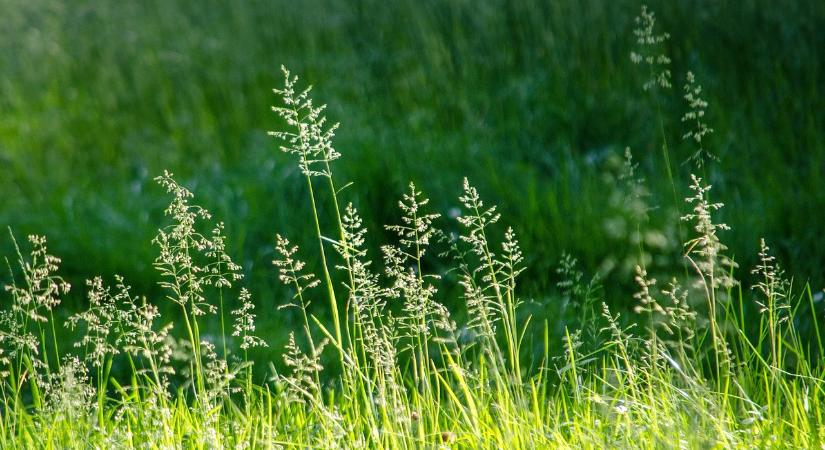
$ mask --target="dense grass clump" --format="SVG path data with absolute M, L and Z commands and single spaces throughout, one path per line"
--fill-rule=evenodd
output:
M 166 172 L 154 179 L 167 194 L 166 223 L 151 240 L 159 297 L 138 295 L 123 276 L 94 277 L 87 281 L 85 310 L 63 317 L 58 307 L 73 288 L 60 274 L 61 260 L 50 253 L 45 237 L 33 235 L 21 246 L 11 233 L 14 250 L 0 323 L 0 448 L 811 448 L 825 445 L 825 353 L 815 306 L 823 296 L 786 274 L 763 239 L 753 268 L 740 268 L 723 241 L 729 228 L 717 218 L 722 208 L 704 178 L 718 157 L 706 141 L 713 131 L 704 115 L 708 105 L 694 74 L 686 75 L 683 139 L 691 146 L 689 196 L 682 202 L 663 111 L 657 111 L 664 175 L 676 203 L 664 211 L 649 206 L 650 192 L 628 148 L 617 162 L 604 216 L 621 224 L 628 251 L 612 264 L 632 266 L 632 307 L 622 311 L 607 305 L 608 289 L 597 275 L 587 280 L 572 255 L 562 256 L 557 287 L 565 316 L 547 317 L 548 305 L 523 295 L 521 285 L 528 266 L 514 228 L 500 224 L 507 219 L 465 177 L 453 208 L 441 215 L 416 183 L 410 183 L 397 203 L 397 219 L 384 226 L 389 242 L 373 243 L 351 194 L 359 185 L 342 184 L 335 170 L 341 155 L 333 141 L 338 126 L 287 69 L 273 109 L 286 126 L 271 133 L 300 175 L 311 218 L 275 235 L 271 269 L 292 296 L 275 304 L 253 300 L 242 266 L 231 255 L 224 225 L 194 199 L 194 193 Z M 655 97 L 672 86 L 671 64 L 664 45 L 670 37 L 657 29 L 655 15 L 644 7 L 636 21 L 633 61 L 644 69 L 643 89 Z M 277 362 L 260 357 L 271 343 L 256 323 L 259 315 L 278 315 L 293 324 Z M 311 235 L 311 246 L 295 246 L 288 236 L 299 233 Z M 61 328 L 76 330 L 78 338 L 67 352 Z M 682 210 L 671 222 L 650 218 Z M 678 261 L 671 261 L 674 246 L 681 249 Z M 742 273 L 756 281 L 743 286 Z

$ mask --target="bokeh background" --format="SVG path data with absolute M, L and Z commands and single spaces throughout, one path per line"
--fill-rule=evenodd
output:
M 673 89 L 658 93 L 661 110 L 642 88 L 646 73 L 629 61 L 639 1 L 556 0 L 476 1 L 213 1 L 0 0 L 0 222 L 20 238 L 30 233 L 45 234 L 76 289 L 67 310 L 83 305 L 82 281 L 94 275 L 123 274 L 136 291 L 161 302 L 152 265 L 157 250 L 149 243 L 159 227 L 168 223 L 162 212 L 168 198 L 152 179 L 166 168 L 195 193 L 197 201 L 226 223 L 230 254 L 243 265 L 262 318 L 262 332 L 270 342 L 281 340 L 289 314 L 274 309 L 290 295 L 280 288 L 271 264 L 276 231 L 314 251 L 305 186 L 292 160 L 265 132 L 284 126 L 269 107 L 277 101 L 271 89 L 282 85 L 281 63 L 315 86 L 314 98 L 329 105 L 328 117 L 341 123 L 336 145 L 343 155 L 335 167 L 338 183 L 354 182 L 342 195 L 359 206 L 375 246 L 392 238 L 381 226 L 398 221 L 396 203 L 409 181 L 415 181 L 445 218 L 457 207 L 462 177 L 467 176 L 519 234 L 530 267 L 523 277 L 524 297 L 546 306 L 558 295 L 556 270 L 563 251 L 574 255 L 587 275 L 601 273 L 609 303 L 631 305 L 632 278 L 624 260 L 634 250 L 623 214 L 611 200 L 624 147 L 630 146 L 650 191 L 650 227 L 673 236 L 684 205 L 676 202 L 662 161 L 659 117 L 663 118 L 675 171 L 676 198 L 686 197 L 692 147 L 684 140 L 682 87 L 688 69 L 694 72 L 708 103 L 707 123 L 715 130 L 705 145 L 720 158 L 703 172 L 713 186 L 713 198 L 726 204 L 719 217 L 733 228 L 722 236 L 746 280 L 763 236 L 789 272 L 818 291 L 825 280 L 825 1 L 649 1 L 660 30 L 671 33 L 665 47 L 672 60 Z M 678 259 L 679 245 L 661 248 L 663 266 Z M 5 232 L 0 241 L 3 255 L 14 256 Z

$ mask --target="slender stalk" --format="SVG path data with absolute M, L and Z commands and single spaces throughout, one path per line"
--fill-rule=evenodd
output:
M 324 247 L 324 242 L 320 227 L 319 216 L 312 181 L 310 175 L 305 176 L 309 193 L 315 228 L 322 264 L 325 285 L 326 285 L 333 322 L 333 329 L 337 343 L 343 343 L 339 316 L 338 305 L 332 280 L 330 275 L 329 268 Z M 339 352 L 340 363 L 342 368 L 344 367 L 344 358 L 343 353 Z

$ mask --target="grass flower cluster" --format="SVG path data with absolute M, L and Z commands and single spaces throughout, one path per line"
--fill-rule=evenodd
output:
M 693 175 L 685 213 L 684 271 L 670 274 L 662 284 L 653 275 L 653 257 L 667 249 L 668 233 L 649 228 L 648 192 L 627 149 L 612 205 L 634 219 L 627 229 L 637 253 L 628 257 L 638 289 L 626 310 L 611 309 L 598 276 L 588 280 L 568 254 L 557 269 L 559 296 L 578 316 L 556 336 L 553 323 L 534 323 L 518 285 L 528 260 L 513 228 L 500 225 L 505 219 L 465 177 L 457 199 L 461 207 L 453 223 L 432 209 L 428 197 L 412 182 L 398 203 L 398 221 L 385 227 L 396 238 L 372 255 L 366 243 L 370 236 L 355 204 L 346 200 L 335 171 L 334 125 L 287 69 L 274 111 L 286 122 L 286 129 L 272 133 L 303 175 L 317 247 L 300 248 L 278 233 L 274 241 L 273 273 L 294 295 L 278 304 L 257 301 L 243 285 L 243 268 L 230 257 L 223 226 L 168 171 L 155 180 L 169 194 L 168 220 L 153 240 L 158 255 L 154 264 L 165 299 L 137 296 L 123 277 L 93 277 L 86 283 L 87 309 L 63 319 L 57 309 L 72 287 L 60 277 L 60 259 L 50 254 L 45 237 L 29 236 L 28 252 L 18 247 L 0 318 L 0 448 L 154 449 L 421 448 L 812 448 L 825 446 L 825 353 L 814 305 L 822 296 L 786 277 L 763 240 L 754 274 L 760 280 L 751 288 L 736 280 L 738 265 L 725 253 L 724 232 L 729 228 L 716 217 L 723 205 L 710 199 L 710 185 Z M 644 87 L 669 87 L 668 58 L 656 52 L 669 35 L 654 33 L 655 15 L 643 8 L 636 36 L 643 51 L 632 58 L 652 69 Z M 256 327 L 256 313 L 298 315 L 301 326 L 291 332 L 278 364 L 250 358 L 250 349 L 269 346 Z M 696 158 L 700 169 L 714 160 L 700 144 L 710 130 L 703 122 L 705 106 L 698 87 L 687 87 L 690 109 L 684 120 L 697 125 L 686 135 L 700 145 Z M 70 353 L 61 352 L 56 328 L 65 326 L 82 333 Z M 443 298 L 449 284 L 458 285 L 463 308 L 450 311 Z M 269 363 L 270 374 L 262 379 L 252 367 Z M 126 377 L 113 375 L 112 366 L 127 366 Z M 756 310 L 758 323 L 747 323 L 748 310 Z M 166 302 L 172 315 L 161 315 L 160 302 Z M 815 324 L 813 332 L 798 326 L 802 322 Z

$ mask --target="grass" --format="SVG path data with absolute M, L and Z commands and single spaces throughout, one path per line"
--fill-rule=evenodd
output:
M 280 64 L 285 64 L 316 83 L 334 118 L 346 121 L 336 140 L 348 157 L 339 164 L 342 183 L 357 180 L 366 223 L 385 240 L 391 236 L 380 228 L 392 220 L 391 209 L 409 179 L 431 194 L 439 212 L 455 207 L 454 192 L 465 175 L 499 203 L 534 256 L 524 285 L 534 297 L 545 295 L 553 289 L 552 274 L 563 251 L 574 253 L 588 272 L 603 270 L 617 245 L 604 231 L 605 179 L 612 158 L 630 145 L 647 175 L 654 205 L 671 206 L 673 188 L 662 162 L 657 108 L 641 88 L 643 74 L 629 59 L 638 2 L 460 2 L 362 2 L 360 7 L 315 0 L 296 8 L 288 2 L 158 2 L 116 6 L 102 1 L 82 1 L 69 8 L 54 0 L 7 1 L 0 54 L 0 153 L 5 169 L 0 181 L 0 221 L 26 236 L 48 230 L 73 282 L 82 283 L 84 275 L 98 271 L 122 273 L 147 293 L 154 287 L 151 250 L 142 244 L 154 235 L 165 201 L 150 179 L 167 168 L 201 193 L 204 202 L 225 219 L 235 258 L 245 263 L 252 286 L 271 297 L 282 295 L 266 264 L 247 264 L 271 259 L 272 230 L 312 217 L 296 169 L 273 153 L 265 131 L 280 126 L 268 109 Z M 727 201 L 725 219 L 738 225 L 727 238 L 733 254 L 744 261 L 757 253 L 759 237 L 768 238 L 791 271 L 821 286 L 824 246 L 816 231 L 822 198 L 821 181 L 823 103 L 822 4 L 812 0 L 777 9 L 772 2 L 681 4 L 652 2 L 662 28 L 674 37 L 668 41 L 675 86 L 660 97 L 679 199 L 688 193 L 690 146 L 681 141 L 684 75 L 691 69 L 704 87 L 710 122 L 717 131 L 707 142 L 722 159 L 706 177 Z M 631 266 L 618 273 L 605 272 L 610 282 L 630 290 Z M 310 234 L 294 237 L 301 246 L 312 243 Z
M 164 171 L 150 189 L 145 155 L 135 152 L 137 182 L 100 189 L 100 181 L 121 176 L 130 158 L 114 151 L 126 147 L 113 129 L 129 123 L 124 117 L 101 117 L 95 127 L 76 122 L 69 142 L 49 142 L 49 130 L 31 131 L 37 145 L 58 149 L 55 153 L 24 152 L 22 138 L 9 140 L 11 211 L 31 211 L 36 201 L 64 203 L 39 215 L 15 215 L 14 229 L 84 216 L 74 226 L 80 237 L 57 239 L 81 257 L 68 265 L 51 254 L 43 237 L 31 235 L 27 247 L 11 236 L 7 306 L 0 317 L 0 448 L 19 448 L 811 448 L 823 445 L 823 343 L 819 326 L 821 291 L 783 271 L 764 239 L 752 255 L 740 256 L 725 244 L 739 229 L 770 221 L 770 212 L 729 215 L 718 199 L 728 199 L 742 177 L 730 178 L 729 151 L 722 93 L 700 87 L 709 78 L 680 71 L 678 39 L 691 40 L 692 34 L 666 36 L 658 19 L 643 8 L 636 22 L 604 5 L 584 11 L 560 2 L 545 17 L 539 4 L 517 3 L 500 16 L 482 6 L 472 15 L 459 4 L 410 10 L 432 62 L 444 57 L 450 69 L 426 78 L 446 116 L 417 118 L 428 136 L 454 136 L 446 148 L 470 148 L 447 156 L 426 149 L 397 156 L 415 183 L 395 183 L 398 172 L 380 179 L 386 159 L 373 144 L 407 125 L 378 124 L 370 114 L 352 117 L 357 130 L 376 130 L 377 136 L 349 134 L 326 120 L 353 106 L 348 102 L 327 111 L 284 69 L 284 83 L 275 93 L 279 157 L 255 132 L 246 148 L 219 131 L 256 123 L 243 106 L 261 99 L 230 90 L 209 92 L 207 84 L 169 84 L 150 95 L 160 121 L 176 117 L 158 148 L 193 147 L 196 140 L 228 139 L 218 155 L 167 154 L 169 166 L 185 165 L 186 184 Z M 530 104 L 540 116 L 553 107 L 529 96 L 492 106 L 474 126 L 474 78 L 506 98 L 533 85 L 529 79 L 508 87 L 492 72 L 470 71 L 458 55 L 484 55 L 467 30 L 499 23 L 502 16 L 526 27 L 491 28 L 515 41 L 541 38 L 537 53 L 503 52 L 495 62 L 512 67 L 536 67 L 550 47 L 562 55 L 573 47 L 556 47 L 554 34 L 520 35 L 543 29 L 540 20 L 555 20 L 553 30 L 574 36 L 592 22 L 602 33 L 617 29 L 608 20 L 627 20 L 626 62 L 615 64 L 612 80 L 575 78 L 576 65 L 592 48 L 556 63 L 569 65 L 570 80 L 601 90 L 625 82 L 637 92 L 614 100 L 648 120 L 649 129 L 627 130 L 610 123 L 570 142 L 566 158 L 534 159 L 529 152 L 509 159 L 477 153 L 472 140 L 489 132 L 480 123 L 499 116 L 513 136 L 535 136 L 531 122 L 511 109 Z M 191 41 L 206 53 L 140 53 L 157 72 L 148 84 L 169 79 L 167 68 L 196 55 L 248 57 L 263 47 L 233 54 L 210 47 L 252 38 L 261 30 L 308 45 L 367 45 L 357 26 L 365 11 L 337 12 L 331 4 L 320 22 L 339 20 L 351 35 L 346 41 L 308 20 L 289 19 L 297 33 L 266 28 L 266 7 L 255 4 L 225 11 L 219 4 L 187 16 L 184 4 L 163 3 L 151 23 L 180 30 L 219 23 L 228 40 Z M 60 46 L 40 49 L 57 60 L 52 76 L 74 89 L 103 89 L 94 97 L 57 91 L 26 104 L 23 83 L 6 83 L 6 107 L 38 119 L 39 99 L 68 114 L 56 128 L 88 115 L 61 103 L 82 97 L 115 108 L 141 81 L 119 71 L 108 90 L 83 84 L 71 63 L 60 77 Z M 79 9 L 80 22 L 122 39 L 153 40 L 164 33 L 129 33 L 97 18 L 129 14 L 127 9 Z M 13 24 L 44 19 L 41 29 L 71 33 L 61 9 L 29 10 L 21 3 Z M 278 218 L 276 245 L 255 249 L 263 240 L 240 222 L 268 215 Z M 82 308 L 70 283 L 87 264 L 95 274 L 124 266 L 126 275 L 88 279 Z M 590 150 L 610 128 L 642 151 Z M 417 86 L 387 62 L 404 62 L 404 53 L 368 67 L 377 76 Z M 789 143 L 821 139 L 810 111 Z M 749 12 L 762 19 L 773 17 L 751 4 L 734 11 L 718 5 L 707 10 L 721 16 Z M 95 143 L 113 153 L 79 154 L 82 141 L 102 136 L 114 140 Z M 459 169 L 472 176 L 453 182 L 460 195 L 427 197 L 430 186 L 441 195 Z M 783 190 L 754 190 L 757 200 L 733 198 L 736 205 L 756 205 Z M 482 192 L 508 185 L 500 209 L 490 204 Z M 582 252 L 584 265 L 569 255 L 545 256 L 562 243 Z M 82 238 L 96 220 L 121 231 Z M 128 54 L 102 52 L 103 40 L 86 54 L 118 60 Z M 178 99 L 198 100 L 186 116 L 176 116 Z M 339 79 L 339 94 L 372 87 Z M 794 17 L 797 32 L 816 20 L 816 14 Z M 612 45 L 601 35 L 569 45 Z M 820 194 L 814 190 L 793 206 L 802 210 Z M 459 135 L 439 130 L 434 125 L 463 124 Z M 76 165 L 100 174 L 96 179 L 77 177 Z M 54 167 L 48 179 L 26 176 L 23 167 L 44 173 Z M 135 208 L 140 221 L 125 220 L 121 208 Z M 347 152 L 359 138 L 373 151 Z M 800 169 L 792 162 L 766 167 L 773 171 Z M 139 141 L 152 149 L 151 123 Z M 381 103 L 364 108 L 369 113 L 394 110 Z M 467 83 L 451 91 L 449 72 Z M 573 22 L 562 22 L 566 8 L 580 13 Z M 397 184 L 400 195 L 389 201 L 387 186 Z M 272 198 L 291 203 L 273 213 Z M 165 214 L 160 230 L 153 224 L 157 210 Z M 110 254 L 95 262 L 95 245 Z M 814 182 L 798 170 L 796 182 Z M 231 114 L 216 114 L 222 101 Z M 818 162 L 818 146 L 806 156 Z M 164 21 L 186 15 L 192 22 Z M 261 280 L 279 279 L 280 289 Z

